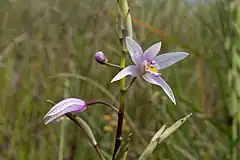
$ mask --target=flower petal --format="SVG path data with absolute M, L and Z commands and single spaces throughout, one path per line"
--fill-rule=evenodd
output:
M 72 112 L 76 112 L 74 113 L 84 111 L 86 109 L 86 105 L 85 107 L 77 105 L 72 105 L 67 108 L 63 110 L 60 110 L 62 111 L 55 113 L 57 114 L 50 115 L 45 118 L 44 123 L 46 125 L 51 122 L 57 119 L 67 113 Z
M 140 65 L 141 61 L 141 57 L 143 54 L 142 48 L 141 47 L 136 41 L 129 37 L 126 37 L 126 46 L 133 62 L 137 65 Z
M 144 58 L 142 59 L 149 61 L 153 60 L 159 52 L 161 47 L 161 42 L 159 42 L 155 44 L 148 48 L 144 53 Z
M 65 109 L 74 104 L 82 106 L 85 106 L 86 105 L 85 101 L 82 100 L 77 98 L 68 98 L 66 99 L 65 99 L 61 101 L 54 105 L 44 117 L 44 118 L 51 115 L 56 114 L 57 112 L 61 112 L 60 111 Z
M 159 76 L 157 77 L 148 73 L 147 73 L 143 75 L 143 77 L 147 82 L 160 86 L 171 100 L 172 100 L 172 101 L 176 106 L 176 101 L 173 93 L 172 90 L 166 82 Z
M 139 75 L 140 71 L 140 70 L 137 66 L 133 65 L 129 65 L 131 66 L 128 66 L 119 72 L 111 81 L 111 83 L 119 80 L 129 75 L 134 76 L 132 77 L 137 77 Z
M 61 107 L 59 104 L 58 108 L 57 108 L 48 114 L 47 116 L 51 116 L 59 113 L 66 110 L 70 109 L 74 106 L 78 106 L 82 107 L 78 109 L 80 109 L 81 112 L 81 110 L 86 108 L 86 105 L 84 104 L 80 104 L 77 102 L 71 101 L 73 102 L 69 102 L 61 105 Z M 70 112 L 74 112 L 72 111 L 70 110 Z
M 158 64 L 159 68 L 159 69 L 163 69 L 173 64 L 174 64 L 179 61 L 183 59 L 190 54 L 187 53 L 185 52 L 172 52 L 168 53 L 162 54 L 158 56 L 154 59 L 157 64 Z

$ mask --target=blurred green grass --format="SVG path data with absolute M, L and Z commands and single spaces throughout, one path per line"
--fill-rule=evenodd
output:
M 110 80 L 118 71 L 98 64 L 94 61 L 94 53 L 99 50 L 104 51 L 110 61 L 114 63 L 119 63 L 120 51 L 120 46 L 114 26 L 115 21 L 112 13 L 116 2 L 108 0 L 71 0 L 67 1 L 59 0 L 14 0 L 10 1 L 0 0 L 0 59 L 4 66 L 0 68 L 0 160 L 29 159 L 37 159 L 41 160 L 52 159 L 57 159 L 60 130 L 60 125 L 52 124 L 44 126 L 42 118 L 51 106 L 46 103 L 47 99 L 58 101 L 64 97 L 64 80 L 68 79 L 70 83 L 68 89 L 71 97 L 80 97 L 87 100 L 94 99 L 101 99 L 116 103 L 112 96 L 118 98 L 119 92 L 117 83 L 110 84 Z M 200 1 L 192 6 L 179 0 L 155 0 L 147 1 L 130 1 L 131 11 L 134 20 L 134 37 L 146 48 L 150 45 L 159 41 L 163 42 L 161 53 L 173 51 L 185 51 L 190 53 L 189 57 L 181 62 L 163 71 L 163 75 L 174 91 L 177 101 L 176 107 L 171 102 L 158 87 L 150 85 L 139 79 L 129 91 L 127 101 L 127 112 L 138 131 L 134 132 L 133 128 L 125 133 L 133 132 L 133 139 L 130 144 L 131 148 L 128 159 L 137 159 L 152 136 L 164 123 L 168 125 L 192 111 L 193 115 L 187 123 L 156 150 L 154 159 L 224 159 L 231 159 L 232 148 L 239 147 L 238 140 L 235 145 L 231 138 L 231 115 L 229 109 L 229 95 L 231 91 L 227 84 L 227 74 L 231 67 L 232 48 L 229 44 L 234 34 L 232 27 L 231 12 L 228 7 L 230 2 L 226 0 L 206 1 Z M 73 123 L 68 122 L 64 155 L 66 159 L 97 159 L 97 155 L 81 131 Z M 104 126 L 108 125 L 108 121 L 104 120 L 104 114 L 113 114 L 108 108 L 96 106 L 81 114 L 91 127 L 101 147 L 105 152 L 111 153 L 115 133 L 104 132 Z M 77 75 L 85 76 L 100 84 L 96 85 L 108 89 L 109 95 L 89 82 L 79 79 Z M 61 73 L 72 73 L 70 77 L 56 76 Z M 128 59 L 128 64 L 133 63 Z

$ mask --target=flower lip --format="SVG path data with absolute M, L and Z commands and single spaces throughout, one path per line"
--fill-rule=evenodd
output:
M 67 113 L 75 113 L 85 111 L 87 108 L 86 102 L 80 99 L 76 98 L 68 98 L 59 102 L 53 106 L 50 110 L 44 117 L 44 123 L 47 124 L 59 118 Z
M 158 70 L 159 70 L 159 68 L 155 61 L 153 60 L 149 61 L 145 61 L 143 64 L 144 68 L 144 72 L 149 73 L 157 77 L 161 75 Z

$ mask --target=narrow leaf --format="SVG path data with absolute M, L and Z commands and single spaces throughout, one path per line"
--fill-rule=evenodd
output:
M 171 126 L 165 130 L 161 136 L 159 138 L 159 143 L 161 143 L 163 141 L 169 136 L 177 130 L 180 126 L 184 124 L 184 122 L 193 114 L 191 113 L 187 115 L 176 122 Z
M 162 126 L 158 131 L 153 137 L 151 141 L 147 147 L 145 149 L 139 159 L 140 160 L 145 160 L 149 158 L 150 157 L 157 146 L 159 144 L 164 141 L 164 140 L 178 129 L 192 114 L 193 113 L 191 113 L 187 115 L 176 122 L 171 126 L 165 130 L 166 126 L 167 125 Z
M 151 141 L 152 142 L 159 138 L 165 129 L 166 127 L 166 125 L 163 125 L 153 137 Z
M 139 160 L 146 160 L 150 157 L 157 146 L 158 145 L 158 141 L 153 141 L 152 143 L 151 141 L 144 151 L 140 157 Z

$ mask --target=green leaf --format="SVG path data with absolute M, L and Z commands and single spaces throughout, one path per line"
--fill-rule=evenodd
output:
M 159 144 L 163 141 L 169 136 L 176 131 L 179 127 L 183 125 L 183 123 L 193 114 L 191 113 L 187 115 L 176 122 L 171 126 L 165 130 L 161 136 L 159 138 Z
M 157 132 L 153 137 L 151 141 L 152 142 L 159 138 L 162 134 L 166 127 L 166 125 L 163 125 Z
M 158 145 L 162 142 L 173 133 L 181 126 L 182 126 L 187 119 L 193 114 L 191 113 L 187 115 L 176 122 L 171 126 L 164 131 L 164 130 L 166 126 L 167 125 L 162 126 L 158 131 L 153 137 L 151 141 L 147 147 L 145 149 L 139 159 L 140 160 L 145 160 L 149 158 L 150 157 L 157 146 Z
M 158 141 L 153 141 L 152 143 L 151 141 L 144 151 L 140 157 L 139 160 L 145 160 L 151 156 L 154 150 L 157 146 L 158 145 Z

